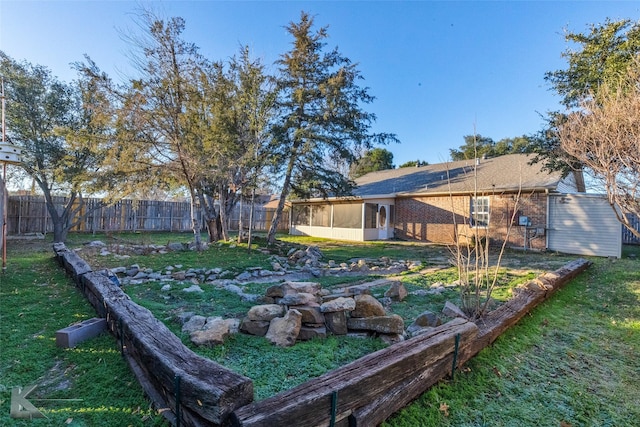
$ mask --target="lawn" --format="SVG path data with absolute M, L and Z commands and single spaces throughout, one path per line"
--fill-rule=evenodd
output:
M 593 259 L 594 265 L 466 365 L 452 381 L 442 382 L 387 422 L 387 426 L 446 425 L 454 426 L 497 425 L 633 425 L 640 416 L 640 363 L 637 357 L 640 346 L 640 264 L 638 247 L 628 247 L 622 260 Z M 161 425 L 161 417 L 152 409 L 119 354 L 116 342 L 107 335 L 83 343 L 75 349 L 65 350 L 55 347 L 55 330 L 96 315 L 54 263 L 49 243 L 9 241 L 9 261 L 7 273 L 0 277 L 0 424 L 71 425 Z M 349 343 L 351 339 L 332 337 L 320 342 L 300 343 L 289 349 L 278 349 L 255 337 L 238 335 L 221 346 L 204 350 L 205 355 L 253 379 L 259 400 L 381 347 L 379 340 L 370 339 Z M 312 243 L 321 246 L 326 259 L 344 262 L 358 257 L 420 260 L 432 272 L 427 276 L 406 275 L 403 281 L 408 290 L 426 289 L 436 281 L 450 282 L 453 278 L 446 249 L 435 246 L 382 242 L 364 245 L 286 238 L 290 243 L 305 245 Z M 160 284 L 150 283 L 127 290 L 133 298 L 150 309 L 179 335 L 179 325 L 172 320 L 176 311 L 191 307 L 227 317 L 240 316 L 251 305 L 221 291 L 206 293 L 200 297 L 183 297 L 177 292 L 168 301 L 159 290 Z M 222 267 L 232 269 L 269 265 L 268 255 L 254 249 L 249 255 L 243 245 L 220 244 L 203 253 L 186 252 L 159 256 L 140 256 L 116 262 L 137 263 L 143 267 L 158 268 L 179 263 L 187 267 Z M 560 255 L 515 252 L 506 260 L 501 291 L 494 295 L 498 302 L 509 297 L 510 287 L 545 270 L 553 270 L 574 258 Z M 83 399 L 63 401 L 33 401 L 49 419 L 18 422 L 8 417 L 11 387 L 40 384 L 32 396 L 49 399 Z M 439 312 L 445 299 L 456 298 L 456 290 L 448 294 L 431 296 L 428 300 L 412 294 L 402 303 L 394 303 L 390 309 L 408 320 L 427 309 Z M 114 240 L 130 243 L 163 243 L 190 240 L 190 233 L 166 235 L 119 235 Z M 91 260 L 92 266 L 111 267 L 117 258 L 97 257 Z M 72 234 L 69 247 L 79 246 L 95 237 Z M 329 287 L 342 285 L 342 278 L 332 278 L 322 285 Z M 249 290 L 259 292 L 260 285 L 252 284 Z

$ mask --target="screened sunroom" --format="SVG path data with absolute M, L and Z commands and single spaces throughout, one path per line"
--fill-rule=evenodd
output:
M 292 202 L 290 229 L 290 235 L 305 235 L 328 238 L 339 240 L 362 241 L 369 240 L 383 240 L 393 238 L 394 222 L 395 211 L 393 198 L 363 199 L 331 199 L 296 201 Z

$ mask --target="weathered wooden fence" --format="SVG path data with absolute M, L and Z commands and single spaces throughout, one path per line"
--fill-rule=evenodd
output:
M 79 214 L 84 218 L 72 231 L 85 232 L 161 231 L 179 232 L 191 230 L 190 203 L 184 202 L 124 199 L 106 206 L 101 199 L 91 198 L 86 200 Z M 10 196 L 8 203 L 8 234 L 15 235 L 34 233 L 48 233 L 53 231 L 43 196 Z M 266 230 L 270 225 L 274 210 L 257 205 L 254 209 L 253 230 Z M 230 230 L 238 230 L 241 212 L 243 228 L 247 229 L 249 225 L 249 205 L 244 205 L 241 210 L 238 205 L 231 214 L 228 224 Z M 54 203 L 62 208 L 69 200 L 63 197 L 54 197 Z M 284 217 L 280 225 L 281 230 L 288 230 L 288 217 Z M 201 212 L 197 212 L 198 219 L 203 226 L 202 231 L 205 231 Z
M 74 252 L 69 250 L 62 244 L 54 244 L 57 259 L 66 268 L 99 315 L 106 318 L 110 330 L 120 343 L 121 350 L 148 395 L 159 408 L 170 408 L 163 413 L 174 424 L 193 426 L 368 426 L 376 426 L 449 374 L 495 340 L 502 333 L 571 279 L 591 265 L 585 259 L 578 259 L 551 273 L 546 273 L 516 289 L 515 296 L 476 324 L 465 319 L 455 319 L 427 333 L 385 348 L 268 399 L 253 403 L 253 384 L 250 380 L 192 352 L 146 309 L 136 304 L 104 275 L 91 271 L 91 267 Z
M 636 237 L 628 228 L 622 226 L 623 230 L 622 243 L 625 244 L 640 244 L 640 238 Z M 640 217 L 633 215 L 628 215 L 629 221 L 630 219 L 631 224 L 635 230 L 640 231 Z

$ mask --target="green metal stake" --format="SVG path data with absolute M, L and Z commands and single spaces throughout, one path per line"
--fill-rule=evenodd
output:
M 180 427 L 181 422 L 181 418 L 180 409 L 181 404 L 180 399 L 181 401 L 180 383 L 181 377 L 177 374 L 174 379 L 174 391 L 176 403 L 176 427 Z
M 461 335 L 458 333 L 455 338 L 455 343 L 453 359 L 452 367 L 452 371 L 451 375 L 453 381 L 454 378 L 457 361 L 458 352 L 459 348 L 459 344 Z
M 336 416 L 337 414 L 337 408 L 338 394 L 337 390 L 332 392 L 331 407 L 331 414 L 330 427 L 335 427 Z

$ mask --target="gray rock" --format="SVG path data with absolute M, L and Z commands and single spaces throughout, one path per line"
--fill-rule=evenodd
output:
M 194 284 L 190 286 L 181 290 L 184 292 L 191 293 L 195 292 L 199 292 L 200 293 L 204 292 L 200 286 L 196 284 Z
M 170 242 L 166 247 L 168 250 L 173 251 L 181 251 L 185 249 L 184 245 L 182 243 L 176 242 Z
M 404 335 L 400 334 L 382 334 L 378 337 L 384 342 L 388 345 L 391 345 L 404 341 L 405 339 Z
M 284 296 L 279 302 L 280 304 L 290 306 L 317 304 L 317 297 L 313 294 L 301 292 L 302 293 L 291 293 Z
M 251 273 L 246 271 L 237 276 L 236 279 L 236 280 L 241 281 L 245 281 L 250 279 L 253 277 Z
M 441 319 L 433 312 L 427 310 L 422 313 L 415 319 L 414 324 L 415 324 L 421 327 L 435 327 L 441 325 L 442 323 Z
M 189 321 L 195 314 L 195 313 L 190 311 L 188 312 L 183 312 L 176 315 L 176 318 L 181 325 L 183 325 Z
M 404 333 L 404 322 L 401 316 L 396 314 L 389 316 L 383 316 L 363 318 L 349 318 L 347 321 L 347 325 L 349 329 L 358 330 L 368 330 L 383 334 L 400 334 Z
M 204 316 L 198 315 L 193 315 L 187 322 L 183 324 L 182 331 L 184 333 L 190 333 L 194 331 L 203 329 L 205 324 L 207 320 Z
M 446 301 L 444 307 L 442 311 L 443 314 L 449 317 L 455 318 L 457 317 L 467 319 L 467 315 L 457 306 L 449 301 Z
M 334 312 L 330 312 L 324 313 L 325 319 L 325 323 L 328 330 L 335 335 L 346 335 L 348 332 L 346 312 L 344 311 L 336 311 Z
M 251 335 L 260 336 L 265 336 L 269 328 L 270 321 L 266 321 L 252 320 L 245 318 L 241 323 L 240 327 L 240 331 Z
M 297 339 L 300 341 L 307 341 L 313 339 L 322 338 L 326 338 L 327 334 L 327 330 L 325 326 L 315 327 L 302 326 L 299 332 Z
M 394 282 L 391 286 L 385 293 L 385 297 L 388 297 L 396 301 L 403 301 L 408 294 L 407 290 L 401 282 Z
M 162 286 L 161 291 L 166 292 L 170 290 L 171 290 L 171 286 L 170 284 L 166 284 Z

